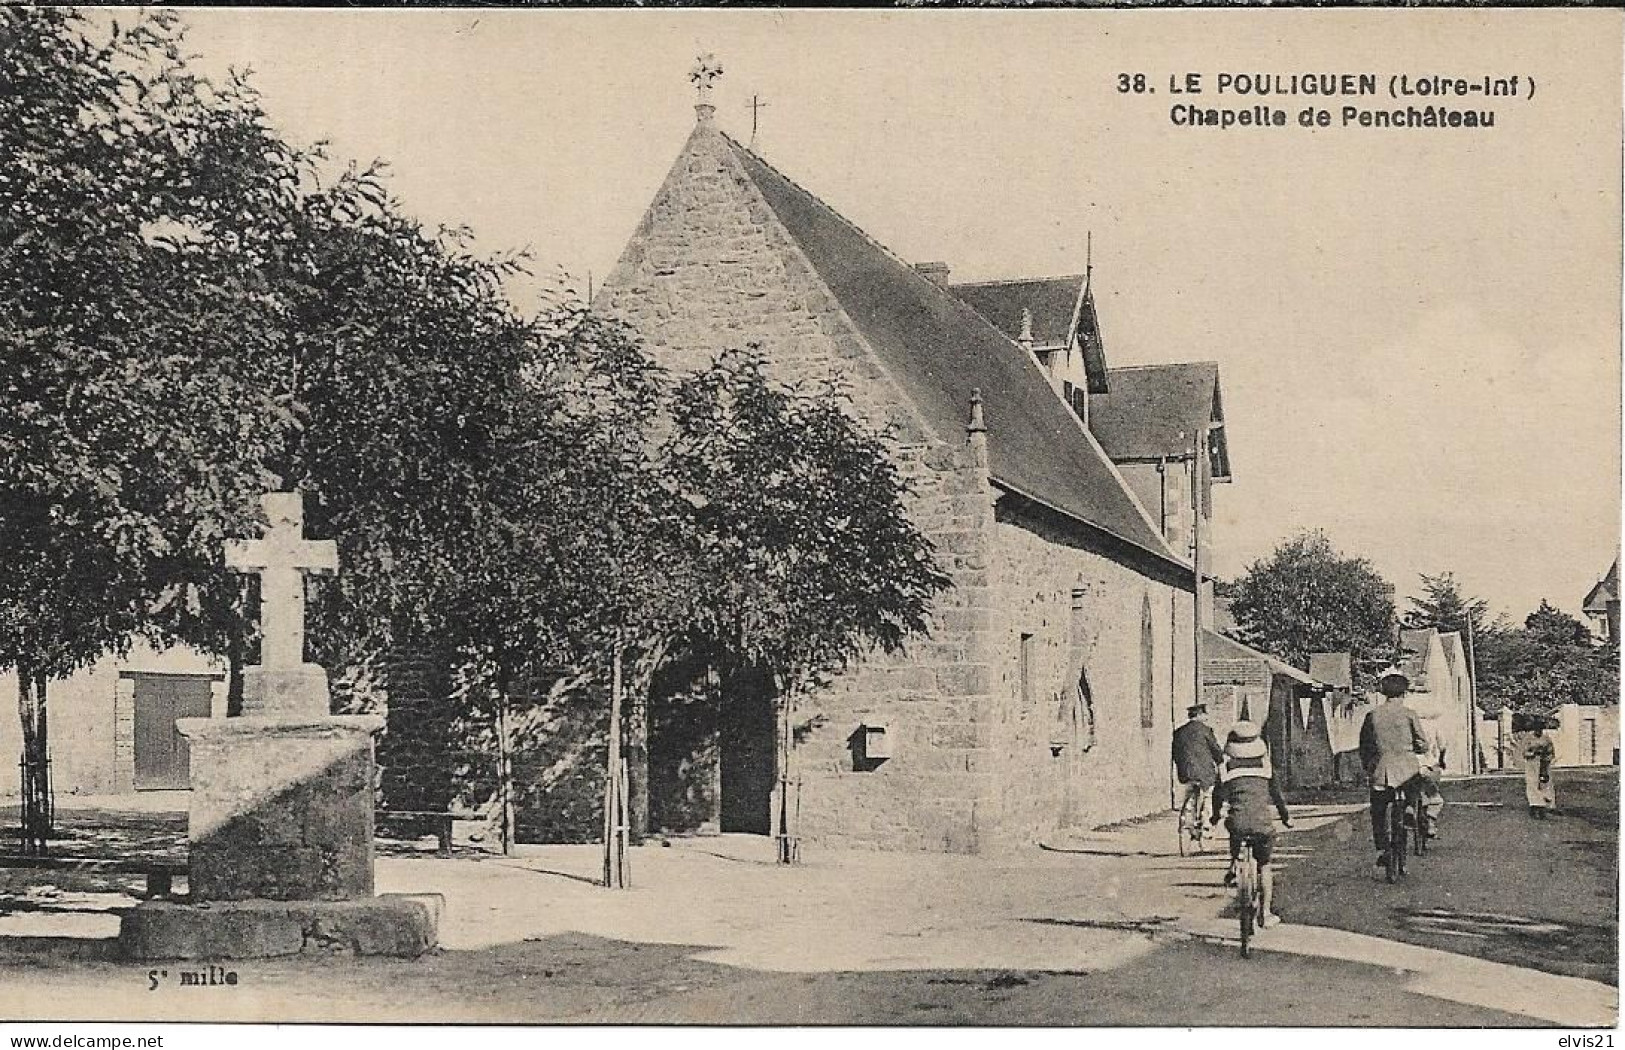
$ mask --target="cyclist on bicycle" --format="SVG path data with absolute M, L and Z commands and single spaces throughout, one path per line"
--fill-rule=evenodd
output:
M 1419 759 L 1421 783 L 1420 787 L 1424 824 L 1418 831 L 1430 839 L 1437 838 L 1442 811 L 1446 803 L 1440 789 L 1440 783 L 1447 765 L 1447 749 L 1436 726 L 1424 723 L 1424 732 L 1428 739 L 1428 751 Z
M 1370 810 L 1378 867 L 1385 865 L 1389 839 L 1388 807 L 1397 801 L 1402 805 L 1413 805 L 1421 789 L 1419 756 L 1428 753 L 1428 740 L 1418 715 L 1402 701 L 1409 690 L 1409 678 L 1400 670 L 1392 664 L 1379 674 L 1378 687 L 1387 700 L 1367 714 L 1361 727 L 1359 753 L 1370 782 Z
M 1259 868 L 1259 888 L 1262 907 L 1261 925 L 1265 928 L 1273 927 L 1281 921 L 1273 910 L 1273 872 L 1271 864 L 1275 834 L 1271 809 L 1287 829 L 1291 827 L 1289 812 L 1275 779 L 1267 745 L 1260 738 L 1260 726 L 1244 719 L 1233 725 L 1224 748 L 1219 787 L 1214 796 L 1213 825 L 1219 823 L 1220 806 L 1227 803 L 1230 850 L 1230 866 L 1224 881 L 1226 886 L 1234 884 L 1244 842 L 1250 843 Z
M 1190 812 L 1192 824 L 1199 824 L 1207 807 L 1208 798 L 1218 780 L 1219 763 L 1223 761 L 1223 752 L 1210 725 L 1206 721 L 1207 705 L 1197 703 L 1188 708 L 1188 722 L 1174 731 L 1172 739 L 1172 757 L 1178 781 L 1184 789 L 1179 809 L 1180 814 Z

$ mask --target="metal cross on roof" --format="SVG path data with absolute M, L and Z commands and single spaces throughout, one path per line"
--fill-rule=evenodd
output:
M 759 95 L 752 94 L 750 104 L 752 115 L 750 146 L 754 147 L 757 135 L 760 110 L 767 107 L 768 103 L 761 101 Z

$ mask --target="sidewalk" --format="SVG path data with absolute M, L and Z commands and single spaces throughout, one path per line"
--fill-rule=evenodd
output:
M 596 846 L 521 846 L 514 857 L 473 860 L 381 858 L 378 867 L 379 891 L 439 892 L 447 896 L 441 939 L 447 950 L 475 950 L 569 931 L 621 941 L 693 945 L 705 961 L 769 971 L 810 972 L 931 968 L 1089 970 L 1119 963 L 1151 948 L 1148 933 L 1174 916 L 1125 889 L 1122 874 L 1111 860 L 1030 852 L 1001 859 L 917 854 L 813 851 L 802 865 L 786 868 L 773 863 L 772 841 L 746 835 L 675 840 L 670 847 L 646 846 L 630 851 L 631 888 L 612 892 L 596 885 L 602 855 Z

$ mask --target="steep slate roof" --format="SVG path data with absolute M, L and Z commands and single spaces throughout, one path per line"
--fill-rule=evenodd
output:
M 948 285 L 949 291 L 968 304 L 1013 341 L 1019 341 L 1022 334 L 1024 310 L 1031 316 L 1031 333 L 1034 350 L 1070 349 L 1076 341 L 1081 341 L 1090 391 L 1100 393 L 1106 391 L 1108 376 L 1104 355 L 1085 275 L 1068 275 L 1056 277 L 957 283 Z
M 752 152 L 724 135 L 747 175 L 895 381 L 905 390 L 929 425 L 944 439 L 964 436 L 974 390 L 980 390 L 985 408 L 991 479 L 1002 488 L 1093 527 L 1182 571 L 1189 567 L 1172 552 L 1112 464 L 1067 405 L 1055 393 L 1032 356 L 1013 343 L 973 309 L 896 257 L 814 196 L 789 180 Z
M 1135 366 L 1109 369 L 1108 393 L 1090 395 L 1090 427 L 1113 461 L 1147 460 L 1188 455 L 1201 428 L 1222 423 L 1222 404 L 1219 391 L 1219 368 L 1215 362 Z M 1210 436 L 1214 449 L 1214 479 L 1231 477 L 1223 427 L 1216 427 Z
M 1416 691 L 1427 691 L 1426 683 L 1430 659 L 1432 637 L 1438 633 L 1434 627 L 1423 629 L 1405 629 L 1401 631 L 1401 647 L 1403 652 L 1400 666 L 1411 680 L 1411 690 Z
M 1316 679 L 1336 688 L 1352 689 L 1351 654 L 1344 652 L 1338 653 L 1318 653 L 1310 654 L 1310 675 Z
M 1453 677 L 1466 674 L 1466 659 L 1461 634 L 1457 632 L 1441 632 L 1439 636 L 1443 652 L 1445 656 L 1448 672 Z
M 1061 277 L 957 283 L 947 286 L 950 292 L 968 304 L 1012 340 L 1018 340 L 1021 331 L 1023 309 L 1031 311 L 1033 345 L 1038 349 L 1069 346 L 1083 289 L 1083 275 L 1070 275 Z
M 1321 684 L 1312 676 L 1274 657 L 1203 627 L 1202 632 L 1202 649 L 1204 661 L 1211 660 L 1250 660 L 1263 661 L 1273 673 L 1285 675 L 1302 684 L 1309 685 Z
M 1608 572 L 1588 593 L 1583 604 L 1583 611 L 1592 614 L 1606 614 L 1608 603 L 1619 601 L 1619 560 L 1617 556 Z

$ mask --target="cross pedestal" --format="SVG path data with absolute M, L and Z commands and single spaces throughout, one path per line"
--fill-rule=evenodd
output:
M 304 540 L 301 495 L 274 492 L 262 498 L 270 526 L 262 540 L 229 543 L 225 563 L 235 570 L 261 574 L 261 663 L 244 671 L 244 713 L 242 717 L 180 719 L 175 727 L 190 743 L 189 903 L 147 902 L 126 915 L 119 935 L 126 954 L 135 958 L 244 958 L 312 951 L 416 956 L 434 945 L 440 905 L 427 897 L 374 896 L 374 735 L 385 726 L 382 716 L 332 716 L 326 670 L 304 660 L 304 574 L 335 574 L 338 563 L 334 542 Z

